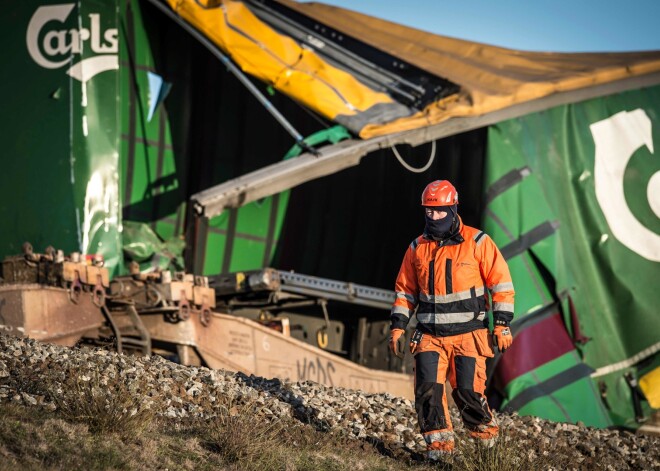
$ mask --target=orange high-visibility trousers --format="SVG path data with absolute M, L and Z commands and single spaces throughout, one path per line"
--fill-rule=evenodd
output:
M 415 352 L 415 404 L 420 428 L 429 450 L 452 451 L 454 444 L 453 429 L 447 403 L 445 384 L 448 379 L 453 390 L 451 395 L 459 409 L 461 417 L 471 436 L 475 438 L 488 439 L 497 436 L 499 428 L 489 408 L 484 394 L 486 386 L 486 358 L 494 356 L 491 340 L 487 329 L 479 329 L 468 333 L 445 337 L 426 334 L 422 337 Z

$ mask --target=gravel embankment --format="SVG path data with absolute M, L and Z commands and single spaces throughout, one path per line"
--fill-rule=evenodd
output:
M 120 379 L 130 392 L 174 422 L 191 417 L 212 418 L 229 400 L 237 403 L 255 403 L 261 406 L 261 420 L 296 417 L 310 422 L 322 430 L 337 430 L 359 439 L 369 438 L 384 442 L 388 448 L 405 452 L 421 451 L 425 447 L 418 432 L 413 404 L 408 400 L 385 394 L 369 394 L 358 391 L 327 387 L 311 382 L 295 383 L 200 367 L 181 366 L 157 356 L 139 357 L 120 355 L 101 349 L 76 348 L 72 349 L 8 336 L 0 333 L 0 402 L 11 401 L 25 405 L 55 409 L 55 405 L 44 391 L 44 385 L 65 383 L 75 376 L 82 382 L 96 383 L 105 394 L 112 394 L 112 385 Z M 578 469 L 660 469 L 660 438 L 636 434 L 628 431 L 596 429 L 574 424 L 555 423 L 537 418 L 498 413 L 498 418 L 509 437 L 532 457 L 536 455 L 561 454 Z M 452 419 L 459 434 L 462 426 L 454 409 Z

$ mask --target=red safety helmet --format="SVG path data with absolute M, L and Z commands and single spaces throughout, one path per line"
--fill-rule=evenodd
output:
M 442 206 L 450 206 L 458 203 L 458 193 L 454 186 L 448 180 L 437 180 L 428 184 L 424 190 L 421 197 L 421 205 L 425 207 Z

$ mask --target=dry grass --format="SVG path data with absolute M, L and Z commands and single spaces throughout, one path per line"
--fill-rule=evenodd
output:
M 203 437 L 203 446 L 221 458 L 229 469 L 244 470 L 324 470 L 331 471 L 344 469 L 383 470 L 401 468 L 400 464 L 386 458 L 372 446 L 364 442 L 350 439 L 342 434 L 323 432 L 292 418 L 282 419 L 275 422 L 270 422 L 263 418 L 262 407 L 255 402 L 240 404 L 229 401 L 220 410 L 218 416 L 204 424 L 192 424 L 190 432 L 197 436 Z
M 221 408 L 216 418 L 209 422 L 206 428 L 206 436 L 204 440 L 209 449 L 220 455 L 224 461 L 230 464 L 240 463 L 258 469 L 265 469 L 269 462 L 277 459 L 276 452 L 281 442 L 285 426 L 282 421 L 274 422 L 269 422 L 263 418 L 262 407 L 254 402 L 240 405 L 228 399 Z
M 130 469 L 127 462 L 122 456 L 122 447 L 113 440 L 105 440 L 101 435 L 91 435 L 83 424 L 71 424 L 39 409 L 6 404 L 0 406 L 0 470 L 87 469 L 91 470 L 114 469 Z
M 558 458 L 551 455 L 537 457 L 530 454 L 505 429 L 491 449 L 469 441 L 463 433 L 457 435 L 457 453 L 440 463 L 431 463 L 420 460 L 421 456 L 390 450 L 384 445 L 351 439 L 342 434 L 323 432 L 293 419 L 285 419 L 272 424 L 260 418 L 260 406 L 252 402 L 243 405 L 228 402 L 215 419 L 173 423 L 163 418 L 151 418 L 151 427 L 139 426 L 142 432 L 125 435 L 103 431 L 122 429 L 136 430 L 134 425 L 127 425 L 125 413 L 115 420 L 103 419 L 96 427 L 89 427 L 80 419 L 91 411 L 88 407 L 48 412 L 42 408 L 0 403 L 0 470 L 33 469 L 149 470 L 154 469 L 211 470 L 315 470 L 323 471 L 346 470 L 415 470 L 419 471 L 438 470 L 494 471 L 566 469 L 566 463 L 557 463 Z
M 139 397 L 130 387 L 126 378 L 116 377 L 102 385 L 98 371 L 90 373 L 88 377 L 74 372 L 67 372 L 63 381 L 48 380 L 45 385 L 45 393 L 54 403 L 62 416 L 65 420 L 86 424 L 91 432 L 100 434 L 115 433 L 123 437 L 138 436 L 144 432 L 154 421 L 159 411 L 158 403 L 151 398 Z
M 102 427 L 90 427 L 80 421 L 81 413 L 61 410 L 48 412 L 41 408 L 10 404 L 0 404 L 0 471 L 22 469 L 46 470 L 50 469 L 135 470 L 169 469 L 186 470 L 315 470 L 324 471 L 347 470 L 427 470 L 432 468 L 405 460 L 397 460 L 385 457 L 370 444 L 343 436 L 320 431 L 292 419 L 274 423 L 263 422 L 258 416 L 259 407 L 252 403 L 228 407 L 225 412 L 210 420 L 190 420 L 185 424 L 174 424 L 166 419 L 158 418 L 139 435 L 123 436 L 119 434 L 102 432 Z
M 502 427 L 499 435 L 491 447 L 484 446 L 481 441 L 472 439 L 465 434 L 457 434 L 456 441 L 457 453 L 446 461 L 455 468 L 467 471 L 508 471 L 551 470 L 564 469 L 568 463 L 561 463 L 561 458 L 549 453 L 539 456 L 524 447 L 516 440 L 512 431 Z

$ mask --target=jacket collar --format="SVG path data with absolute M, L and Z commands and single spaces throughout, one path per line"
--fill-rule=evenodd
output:
M 464 226 L 461 219 L 460 215 L 457 215 L 457 227 L 452 230 L 449 236 L 440 240 L 433 239 L 428 233 L 424 232 L 423 237 L 430 241 L 435 241 L 439 247 L 446 246 L 457 245 L 463 242 L 465 240 L 461 234 Z

